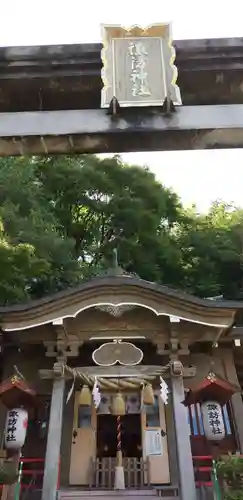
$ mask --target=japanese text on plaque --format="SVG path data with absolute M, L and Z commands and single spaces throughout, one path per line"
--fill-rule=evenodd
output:
M 212 434 L 216 435 L 218 434 L 222 434 L 221 423 L 219 412 L 218 405 L 214 404 L 209 404 L 207 405 L 208 413 L 208 421 L 212 431 Z
M 6 440 L 7 442 L 11 442 L 16 441 L 16 434 L 17 426 L 16 426 L 18 418 L 19 415 L 17 411 L 13 410 L 12 409 L 9 413 L 8 423 L 6 433 Z
M 135 97 L 139 96 L 142 97 L 149 96 L 151 95 L 151 91 L 148 84 L 148 74 L 146 69 L 148 56 L 148 53 L 144 44 L 140 41 L 138 42 L 131 42 L 128 48 L 128 53 L 131 59 L 131 73 L 130 77 L 132 84 L 132 95 Z

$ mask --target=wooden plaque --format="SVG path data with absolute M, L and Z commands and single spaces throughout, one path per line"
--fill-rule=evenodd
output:
M 102 57 L 103 66 L 102 73 L 103 87 L 101 97 L 101 108 L 108 108 L 112 99 L 115 96 L 121 107 L 162 106 L 167 96 L 173 101 L 174 105 L 181 105 L 181 99 L 179 87 L 176 85 L 177 75 L 177 69 L 174 64 L 175 56 L 175 51 L 172 45 L 171 32 L 171 28 L 170 24 L 158 24 L 143 28 L 136 26 L 126 29 L 119 25 L 102 25 L 102 38 L 103 42 Z

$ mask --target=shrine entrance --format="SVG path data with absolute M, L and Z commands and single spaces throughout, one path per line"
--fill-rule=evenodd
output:
M 143 458 L 142 423 L 140 393 L 128 394 L 123 395 L 125 403 L 125 413 L 119 417 L 121 428 L 121 450 L 123 459 L 122 461 L 124 469 L 125 484 L 128 488 L 144 486 L 146 480 L 145 473 L 146 475 L 145 466 L 146 462 Z M 95 481 L 94 487 L 110 488 L 114 488 L 115 474 L 115 470 L 117 459 L 117 443 L 118 439 L 117 432 L 117 416 L 112 413 L 112 394 L 104 394 L 97 414 L 96 437 L 96 450 L 95 473 L 94 475 Z
M 128 414 L 121 417 L 121 448 L 123 457 L 131 457 L 142 458 L 142 443 L 141 420 L 140 414 Z M 97 457 L 101 458 L 106 457 L 116 457 L 117 451 L 117 418 L 112 415 L 98 415 L 97 420 Z
M 123 462 L 125 481 L 126 488 L 140 488 L 148 484 L 146 470 L 146 461 L 143 460 L 141 417 L 141 413 L 123 415 L 120 419 L 121 423 L 121 447 Z M 97 415 L 97 455 L 95 469 L 95 484 L 92 486 L 112 489 L 114 486 L 117 449 L 117 417 L 113 415 Z

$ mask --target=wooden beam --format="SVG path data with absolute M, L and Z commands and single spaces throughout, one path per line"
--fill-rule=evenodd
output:
M 0 110 L 5 111 L 40 110 L 39 94 L 40 86 L 43 92 L 43 104 L 46 109 L 75 109 L 77 105 L 82 108 L 99 106 L 102 83 L 101 76 L 101 44 L 85 44 L 24 47 L 0 47 L 0 83 L 1 95 Z M 242 102 L 242 92 L 241 88 L 243 63 L 242 38 L 226 38 L 224 39 L 186 40 L 175 40 L 176 56 L 175 62 L 178 69 L 179 83 L 182 93 L 183 103 L 187 105 L 198 104 L 226 104 Z M 25 98 L 22 97 L 22 88 L 25 88 Z
M 37 136 L 43 138 L 46 136 L 61 135 L 69 136 L 73 134 L 90 135 L 105 134 L 109 133 L 122 135 L 128 132 L 132 134 L 145 132 L 148 134 L 157 132 L 174 131 L 186 131 L 195 130 L 211 131 L 217 128 L 224 130 L 227 129 L 243 129 L 243 103 L 238 105 L 184 106 L 178 107 L 176 111 L 169 116 L 165 116 L 160 108 L 155 110 L 150 108 L 136 109 L 123 109 L 116 119 L 108 115 L 106 111 L 101 109 L 26 112 L 14 113 L 0 113 L 0 138 L 24 136 L 22 137 Z
M 0 113 L 0 155 L 20 155 L 23 151 L 27 154 L 38 154 L 75 152 L 79 153 L 118 152 L 141 150 L 169 150 L 198 149 L 224 147 L 243 147 L 243 104 L 238 105 L 192 106 L 182 106 L 169 116 L 165 116 L 160 109 L 123 109 L 116 119 L 108 115 L 105 110 L 98 109 L 15 113 Z M 24 148 L 20 147 L 19 141 L 24 140 Z
M 120 376 L 125 377 L 134 377 L 138 376 L 142 377 L 148 375 L 152 375 L 162 370 L 162 366 L 150 366 L 140 365 L 142 366 L 130 367 L 120 367 L 114 366 L 107 368 L 95 366 L 91 367 L 76 367 L 77 371 L 85 373 L 89 376 L 105 377 L 105 374 L 111 378 L 116 378 Z M 49 379 L 49 380 L 54 378 L 54 374 L 53 370 L 47 369 L 40 369 L 38 373 L 41 379 Z M 196 366 L 188 367 L 184 366 L 183 369 L 183 378 L 190 378 L 196 375 Z M 171 377 L 169 371 L 163 374 L 163 378 Z M 72 375 L 69 373 L 67 371 L 65 375 L 66 379 L 71 379 Z
M 243 339 L 243 326 L 237 326 L 233 327 L 227 337 L 231 339 Z

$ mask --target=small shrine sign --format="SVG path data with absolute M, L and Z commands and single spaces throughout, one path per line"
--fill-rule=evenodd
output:
M 19 415 L 18 414 L 18 410 L 13 409 L 11 410 L 10 410 L 7 417 L 6 428 L 5 435 L 6 433 L 6 442 L 9 442 L 16 441 L 16 437 L 17 425 Z
M 24 444 L 26 436 L 28 421 L 28 415 L 27 411 L 21 408 L 15 408 L 17 409 L 12 409 L 8 412 L 6 421 L 5 430 L 5 444 L 6 448 L 11 449 L 20 449 Z
M 126 29 L 119 25 L 102 25 L 102 32 L 103 45 L 102 54 L 102 59 L 103 65 L 102 74 L 102 78 L 104 86 L 102 90 L 101 103 L 101 108 L 108 108 L 114 96 L 121 107 L 162 106 L 166 98 L 170 99 L 174 105 L 181 105 L 181 99 L 179 87 L 176 85 L 177 75 L 177 69 L 174 64 L 175 56 L 175 51 L 172 45 L 171 24 L 166 24 L 157 24 L 144 28 L 136 26 Z
M 161 456 L 163 453 L 162 442 L 161 431 L 159 430 L 146 430 L 145 438 L 145 442 L 146 456 Z
M 207 439 L 216 441 L 221 440 L 225 437 L 225 427 L 224 422 L 221 405 L 215 401 L 208 401 L 203 403 L 202 403 L 201 407 L 203 423 L 205 435 Z

